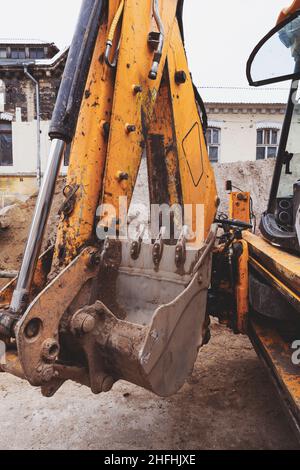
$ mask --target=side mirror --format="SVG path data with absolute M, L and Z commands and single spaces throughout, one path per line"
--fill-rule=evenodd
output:
M 289 17 L 270 31 L 259 43 L 255 48 L 250 57 L 247 64 L 247 77 L 250 85 L 255 86 L 259 86 L 289 80 L 300 78 L 300 9 L 297 12 Z

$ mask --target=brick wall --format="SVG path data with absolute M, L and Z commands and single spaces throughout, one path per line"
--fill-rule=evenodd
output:
M 16 107 L 21 108 L 22 118 L 23 121 L 31 121 L 36 118 L 35 93 L 35 86 L 30 80 L 25 77 L 24 78 L 4 77 L 0 77 L 3 81 L 5 85 L 5 101 L 4 112 L 15 115 L 15 111 Z M 40 89 L 40 105 L 41 119 L 46 121 L 51 119 L 52 114 L 56 99 L 61 79 L 61 77 L 45 78 L 47 77 L 39 79 Z

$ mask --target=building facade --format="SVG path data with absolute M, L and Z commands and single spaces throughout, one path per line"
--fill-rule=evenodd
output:
M 48 130 L 67 56 L 68 50 L 59 51 L 55 44 L 34 40 L 0 40 L 0 193 L 2 197 L 21 199 L 33 193 L 38 188 L 36 175 L 39 162 L 41 174 L 45 169 L 50 146 Z M 262 160 L 276 157 L 285 113 L 289 90 L 285 88 L 204 87 L 199 89 L 208 112 L 208 128 L 206 136 L 211 163 L 229 163 L 233 162 Z M 67 172 L 67 156 L 61 169 L 63 174 Z
M 199 90 L 205 103 L 208 115 L 208 122 L 207 141 L 210 159 L 214 163 L 228 163 L 242 161 L 251 161 L 267 159 L 276 157 L 288 98 L 289 88 L 244 88 L 222 87 L 207 87 Z
M 48 130 L 67 55 L 67 50 L 61 51 L 52 43 L 36 40 L 0 40 L 0 190 L 2 197 L 10 197 L 20 199 L 25 195 L 32 194 L 38 187 L 36 177 L 38 164 L 42 173 L 45 169 L 50 143 L 48 136 Z

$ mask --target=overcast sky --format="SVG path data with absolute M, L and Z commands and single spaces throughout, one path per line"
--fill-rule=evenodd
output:
M 245 71 L 246 61 L 256 43 L 274 26 L 281 9 L 290 4 L 292 0 L 216 0 L 212 1 L 198 0 L 185 0 L 185 22 L 186 46 L 195 83 L 202 86 L 218 85 L 231 86 L 246 84 Z M 1 22 L 0 37 L 5 38 L 32 38 L 43 39 L 56 42 L 58 46 L 62 48 L 70 43 L 81 3 L 81 0 L 1 0 Z

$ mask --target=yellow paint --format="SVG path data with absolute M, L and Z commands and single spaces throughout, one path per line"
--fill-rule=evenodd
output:
M 126 0 L 122 19 L 116 29 L 114 19 L 118 19 L 122 2 L 115 0 L 109 2 L 108 20 L 101 25 L 81 109 L 75 138 L 72 146 L 67 185 L 79 185 L 74 210 L 70 217 L 61 222 L 58 233 L 55 257 L 55 262 L 67 266 L 85 244 L 95 239 L 95 233 L 97 206 L 103 204 L 115 207 L 118 223 L 123 215 L 119 213 L 119 199 L 126 196 L 130 205 L 144 148 L 148 145 L 149 135 L 161 127 L 160 131 L 166 142 L 165 155 L 168 174 L 168 190 L 171 203 L 180 202 L 193 205 L 200 204 L 205 208 L 203 238 L 207 237 L 216 212 L 216 187 L 213 173 L 208 156 L 202 127 L 196 104 L 185 53 L 176 17 L 177 0 L 164 0 L 160 5 L 165 34 L 165 42 L 157 80 L 150 80 L 149 75 L 155 52 L 148 46 L 148 33 L 158 29 L 152 15 L 152 2 L 141 0 Z M 117 70 L 112 70 L 102 61 L 110 28 L 114 35 L 114 48 L 120 42 Z M 175 73 L 178 69 L 186 72 L 187 82 L 179 86 L 175 82 Z M 116 222 L 111 214 L 104 214 L 100 221 L 102 226 L 111 227 Z M 180 171 L 179 186 L 174 171 L 177 167 Z M 193 229 L 197 211 L 193 211 Z M 128 132 L 128 125 L 133 126 L 133 132 Z M 150 188 L 153 175 L 149 172 Z M 140 87 L 139 92 L 133 92 L 136 86 Z M 125 174 L 127 178 L 121 179 L 120 174 Z
M 157 172 L 162 172 L 159 163 L 163 166 L 164 162 L 157 162 L 157 156 L 155 156 L 153 146 L 150 140 L 156 136 L 160 136 L 165 148 L 164 155 L 161 156 L 165 161 L 165 165 L 167 172 L 167 191 L 170 205 L 180 204 L 180 197 L 177 178 L 179 174 L 179 169 L 177 149 L 175 143 L 176 136 L 174 134 L 173 126 L 171 125 L 173 117 L 172 114 L 172 104 L 171 100 L 169 82 L 165 79 L 161 85 L 157 98 L 152 119 L 149 125 L 147 144 L 147 152 L 148 174 L 153 175 Z M 150 200 L 151 204 L 157 204 L 161 203 L 161 198 L 165 188 L 157 188 L 156 182 L 153 177 L 149 179 Z
M 187 60 L 181 37 L 177 20 L 176 20 L 173 31 L 170 47 L 168 53 L 168 69 L 170 80 L 170 88 L 172 100 L 174 126 L 175 130 L 179 163 L 183 200 L 183 204 L 199 205 L 203 205 L 204 213 L 204 237 L 207 237 L 216 214 L 217 207 L 216 203 L 217 195 L 214 173 L 211 165 L 209 159 L 202 126 L 195 101 L 193 87 L 188 67 Z M 179 85 L 175 82 L 175 72 L 184 71 L 186 75 L 187 79 L 186 83 Z M 195 232 L 196 226 L 196 211 L 193 211 L 193 229 Z
M 262 326 L 252 320 L 252 326 L 260 342 L 260 347 L 267 355 L 271 364 L 276 371 L 277 377 L 280 377 L 280 381 L 282 388 L 286 390 L 286 394 L 293 406 L 299 408 L 300 406 L 300 383 L 299 366 L 292 365 L 291 356 L 293 352 L 290 344 L 286 343 L 280 335 L 273 329 L 269 326 Z
M 238 264 L 238 275 L 236 287 L 237 311 L 237 328 L 240 333 L 247 333 L 247 324 L 249 309 L 249 256 L 248 245 L 246 241 L 242 239 L 241 243 L 243 248 L 243 252 L 239 259 Z
M 61 222 L 58 232 L 55 256 L 55 263 L 58 257 L 60 263 L 66 265 L 75 257 L 85 242 L 93 237 L 96 212 L 100 197 L 102 186 L 107 148 L 107 140 L 105 136 L 104 124 L 110 122 L 112 110 L 114 79 L 114 72 L 106 66 L 103 60 L 99 60 L 104 54 L 107 34 L 108 24 L 104 22 L 100 29 L 87 82 L 85 95 L 82 104 L 75 137 L 71 148 L 70 161 L 67 179 L 67 184 L 71 186 L 76 185 L 80 186 L 76 196 L 76 203 L 73 213 L 68 219 Z M 109 25 L 115 13 L 118 5 L 118 0 L 110 0 L 109 5 Z M 62 257 L 62 246 L 64 250 Z
M 165 45 L 157 79 L 153 81 L 148 77 L 153 61 L 154 53 L 148 45 L 148 33 L 153 30 L 152 2 L 127 0 L 125 4 L 121 37 L 120 49 L 114 91 L 113 109 L 111 120 L 109 143 L 106 162 L 105 176 L 103 197 L 101 202 L 113 205 L 116 209 L 118 219 L 122 218 L 118 211 L 119 197 L 128 197 L 128 206 L 131 201 L 145 143 L 145 135 L 151 121 L 163 72 L 176 13 L 177 2 L 173 0 L 163 0 L 161 12 L 165 30 Z M 115 176 L 120 171 L 128 174 L 128 180 L 126 186 L 119 183 Z M 142 92 L 134 95 L 131 88 L 135 85 L 142 86 Z M 127 124 L 135 126 L 135 132 L 126 132 Z M 112 225 L 114 221 L 104 218 L 102 225 Z
M 268 272 L 272 273 L 275 277 L 284 281 L 279 283 L 285 288 L 294 292 L 300 292 L 300 260 L 299 256 L 288 253 L 270 244 L 261 237 L 259 237 L 249 232 L 244 232 L 244 238 L 249 245 L 250 253 L 253 253 L 260 264 L 267 267 Z
M 249 192 L 231 192 L 229 198 L 229 218 L 242 221 L 246 223 L 250 223 L 250 217 L 251 219 L 250 210 L 250 201 L 251 201 Z

